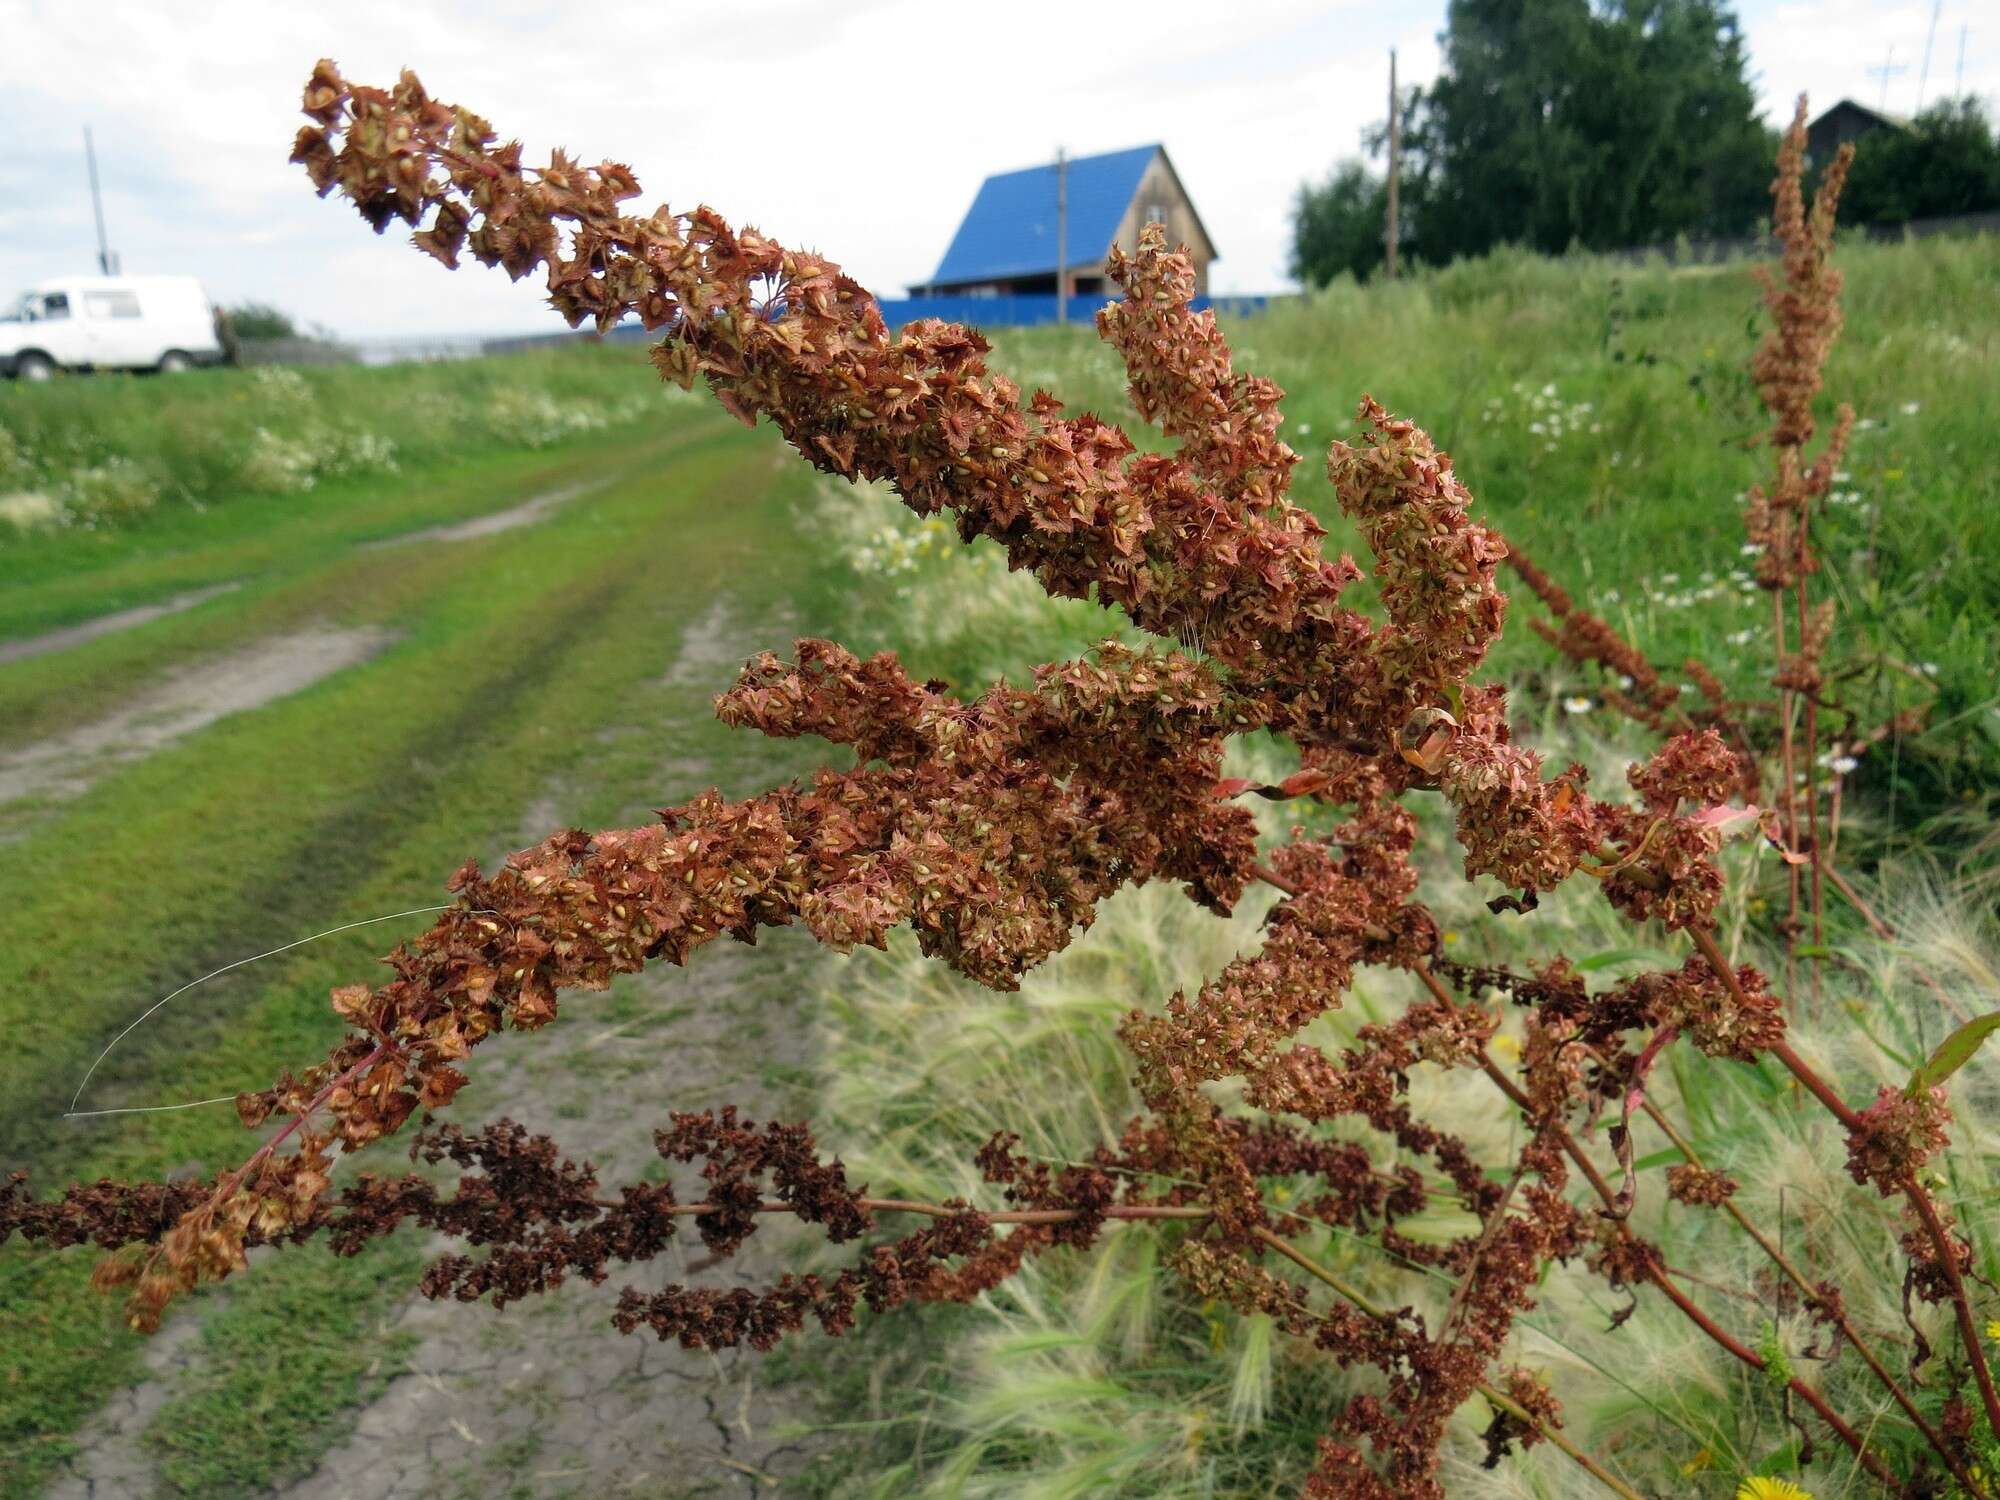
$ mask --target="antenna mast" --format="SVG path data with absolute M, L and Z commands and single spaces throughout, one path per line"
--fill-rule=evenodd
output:
M 1907 64 L 1898 65 L 1893 62 L 1895 44 L 1891 43 L 1886 51 L 1884 64 L 1863 70 L 1871 76 L 1881 79 L 1881 92 L 1877 110 L 1886 110 L 1889 79 L 1909 70 Z
M 93 141 L 90 127 L 85 125 L 84 132 L 89 181 L 98 239 L 100 272 L 107 276 L 116 274 L 117 262 L 109 250 Z

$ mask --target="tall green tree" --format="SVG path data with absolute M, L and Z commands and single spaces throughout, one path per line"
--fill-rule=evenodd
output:
M 1301 185 L 1294 207 L 1290 274 L 1301 282 L 1322 287 L 1343 272 L 1362 280 L 1382 264 L 1385 256 L 1386 184 L 1356 159 L 1339 164 L 1323 183 Z
M 1407 136 L 1417 184 L 1411 211 L 1416 240 L 1425 259 L 1441 261 L 1512 242 L 1555 254 L 1575 244 L 1599 250 L 1653 242 L 1682 234 L 1736 234 L 1751 228 L 1764 207 L 1774 137 L 1757 117 L 1746 47 L 1732 11 L 1715 0 L 1452 0 L 1443 37 L 1444 72 L 1414 108 Z
M 1856 156 L 1840 206 L 1840 221 L 1855 224 L 1896 224 L 1912 219 L 2000 209 L 2000 143 L 1977 97 L 1941 101 L 1919 115 L 1908 130 L 1876 130 L 1856 142 Z

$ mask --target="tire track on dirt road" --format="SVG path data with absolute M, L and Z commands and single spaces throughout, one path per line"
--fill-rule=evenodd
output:
M 489 1307 L 390 1300 L 381 1337 L 414 1345 L 379 1396 L 341 1418 L 334 1441 L 310 1472 L 275 1489 L 213 1491 L 315 1497 L 408 1495 L 773 1496 L 814 1457 L 815 1445 L 789 1437 L 786 1426 L 809 1415 L 809 1400 L 765 1382 L 759 1357 L 744 1351 L 718 1358 L 615 1333 L 608 1323 L 618 1284 L 682 1279 L 715 1286 L 767 1284 L 788 1262 L 788 1234 L 780 1225 L 723 1266 L 688 1273 L 686 1248 L 599 1288 L 577 1283 L 496 1314 Z M 621 981 L 608 996 L 575 996 L 554 1028 L 496 1038 L 471 1060 L 472 1082 L 453 1109 L 466 1124 L 505 1113 L 601 1166 L 607 1185 L 659 1166 L 650 1135 L 672 1110 L 734 1103 L 756 1116 L 804 1114 L 788 1083 L 807 1064 L 810 1029 L 791 1013 L 827 957 L 798 933 L 769 934 L 754 955 L 732 943 L 704 950 L 687 970 L 664 968 Z M 524 800 L 518 846 L 570 821 L 590 825 L 635 806 L 665 806 L 718 783 L 736 794 L 783 779 L 814 759 L 812 748 L 719 729 L 710 705 L 743 655 L 789 643 L 796 608 L 781 585 L 720 601 L 702 589 L 728 577 L 755 578 L 766 535 L 751 530 L 695 571 L 681 570 L 679 646 L 594 737 L 606 766 L 587 757 Z M 154 1360 L 154 1377 L 77 1434 L 78 1454 L 49 1496 L 147 1494 L 158 1424 L 172 1420 L 178 1398 L 217 1377 L 198 1338 Z M 574 600 L 573 618 L 602 629 L 624 590 L 608 587 L 605 596 Z M 652 557 L 631 548 L 629 588 L 644 589 Z M 567 650 L 537 653 L 561 663 Z M 402 1162 L 361 1162 L 392 1171 Z

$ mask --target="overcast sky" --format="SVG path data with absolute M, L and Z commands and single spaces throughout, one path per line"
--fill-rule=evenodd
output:
M 1357 151 L 1363 128 L 1384 116 L 1387 50 L 1397 47 L 1407 82 L 1435 75 L 1444 2 L 988 0 L 593 0 L 588 5 L 446 0 L 0 0 L 0 298 L 44 277 L 92 270 L 96 247 L 82 154 L 82 127 L 95 128 L 111 242 L 129 273 L 197 273 L 218 301 L 263 300 L 352 337 L 548 328 L 537 290 L 476 266 L 451 275 L 409 249 L 400 226 L 378 240 L 345 205 L 317 200 L 288 155 L 303 79 L 322 54 L 359 82 L 388 83 L 407 64 L 439 98 L 477 109 L 541 160 L 552 145 L 631 163 L 652 202 L 686 210 L 705 200 L 731 220 L 830 255 L 872 290 L 890 296 L 929 276 L 983 176 L 995 171 L 1158 140 L 1165 144 L 1222 254 L 1211 275 L 1217 291 L 1283 290 L 1290 203 L 1300 183 Z M 1803 89 L 1821 106 L 1845 95 L 1880 103 L 1886 60 L 1888 108 L 1914 109 L 1934 0 L 1745 0 L 1741 11 L 1767 116 L 1777 121 Z M 1940 0 L 1927 96 L 1950 92 L 1963 50 L 1963 87 L 1992 101 L 2000 91 L 2000 15 L 1988 0 Z

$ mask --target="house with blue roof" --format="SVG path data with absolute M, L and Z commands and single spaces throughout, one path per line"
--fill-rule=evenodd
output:
M 995 174 L 985 179 L 930 281 L 910 289 L 911 298 L 971 298 L 1056 297 L 1059 287 L 1070 297 L 1101 297 L 1112 290 L 1104 265 L 1113 246 L 1134 252 L 1141 226 L 1152 221 L 1165 225 L 1169 245 L 1185 246 L 1195 266 L 1197 295 L 1207 293 L 1208 268 L 1217 251 L 1162 145 L 1154 144 Z M 1065 208 L 1063 265 L 1058 265 L 1058 190 Z

